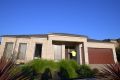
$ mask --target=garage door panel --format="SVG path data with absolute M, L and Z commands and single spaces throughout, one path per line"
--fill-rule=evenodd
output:
M 97 48 L 88 48 L 89 59 L 89 63 L 92 64 L 110 64 L 114 63 L 113 54 L 112 49 L 109 49 L 105 48 L 107 49 Z

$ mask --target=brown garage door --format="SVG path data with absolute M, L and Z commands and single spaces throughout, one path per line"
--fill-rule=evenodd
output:
M 109 49 L 105 48 L 107 49 L 101 48 L 88 48 L 89 59 L 89 63 L 92 64 L 109 64 L 114 63 L 113 54 L 112 49 Z

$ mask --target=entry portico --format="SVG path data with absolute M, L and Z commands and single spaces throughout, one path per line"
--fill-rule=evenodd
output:
M 67 53 L 67 47 L 71 47 L 69 46 L 74 47 L 75 47 L 75 49 L 77 52 L 77 62 L 81 64 L 84 63 L 89 64 L 88 59 L 88 53 L 87 52 L 85 53 L 84 54 L 85 50 L 88 50 L 84 48 L 86 47 L 86 48 L 88 47 L 84 44 L 87 42 L 87 38 L 84 36 L 75 36 L 71 35 L 73 36 L 69 35 L 70 36 L 66 35 L 68 36 L 64 35 L 58 35 L 54 34 L 56 35 L 50 35 L 48 36 L 48 40 L 52 42 L 52 45 L 51 44 L 52 47 L 51 47 L 52 49 L 52 51 L 51 53 L 54 53 L 54 47 L 53 49 L 52 46 L 53 48 L 53 45 L 57 44 L 55 45 L 61 45 L 62 49 L 61 53 L 62 51 L 62 59 L 64 59 L 68 58 Z M 83 57 L 85 58 L 82 58 Z

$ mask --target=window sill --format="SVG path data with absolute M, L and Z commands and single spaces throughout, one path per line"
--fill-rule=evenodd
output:
M 24 64 L 25 62 L 25 60 L 18 60 L 17 59 L 16 64 Z

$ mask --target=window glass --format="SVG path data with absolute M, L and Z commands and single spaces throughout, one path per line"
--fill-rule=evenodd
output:
M 55 61 L 61 60 L 62 58 L 62 46 L 60 45 L 53 45 L 54 49 L 54 57 Z
M 23 60 L 25 59 L 26 52 L 27 44 L 25 43 L 20 43 L 19 46 L 18 59 Z
M 10 58 L 12 54 L 13 47 L 13 43 L 11 42 L 6 42 L 5 46 L 4 55 L 8 58 Z
M 36 59 L 41 58 L 42 48 L 42 44 L 36 44 L 34 57 Z

